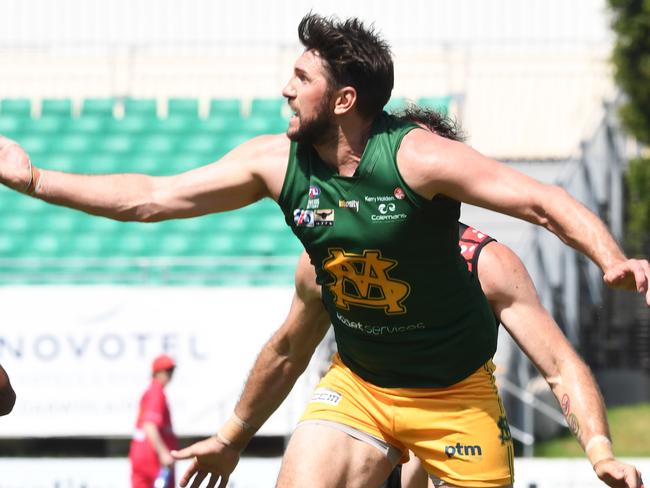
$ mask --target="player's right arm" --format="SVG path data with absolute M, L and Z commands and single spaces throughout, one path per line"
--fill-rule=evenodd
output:
M 304 372 L 316 348 L 329 328 L 330 322 L 320 298 L 320 292 L 315 280 L 315 272 L 305 252 L 300 259 L 296 273 L 296 288 L 289 313 L 283 324 L 262 349 L 255 362 L 233 415 L 219 431 L 217 435 L 171 454 L 177 459 L 194 459 L 180 481 L 180 486 L 185 487 L 193 476 L 196 487 L 206 476 L 211 476 L 214 483 L 221 476 L 219 487 L 225 486 L 230 475 L 238 462 L 240 454 L 257 430 L 281 404 L 291 390 L 299 376 Z
M 239 146 L 214 163 L 172 176 L 150 176 L 142 174 L 124 174 L 84 175 L 39 169 L 35 171 L 26 152 L 14 141 L 0 137 L 0 183 L 15 190 L 28 193 L 47 202 L 122 221 L 152 222 L 170 219 L 191 217 L 234 209 L 250 204 L 264 197 L 278 198 L 286 170 L 290 143 L 285 135 L 258 136 Z
M 483 290 L 499 320 L 542 374 L 559 402 L 570 429 L 584 450 L 599 478 L 611 487 L 641 488 L 640 475 L 634 466 L 616 460 L 613 454 L 604 402 L 589 368 L 580 357 L 552 317 L 541 304 L 530 276 L 520 259 L 505 245 L 495 242 L 486 245 L 479 256 L 478 274 Z
M 0 364 L 0 416 L 9 414 L 12 410 L 15 404 L 16 399 L 16 395 L 11 385 L 8 375 Z

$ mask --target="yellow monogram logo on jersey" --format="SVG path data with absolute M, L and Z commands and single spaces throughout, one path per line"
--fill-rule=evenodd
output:
M 406 312 L 406 307 L 402 305 L 403 300 L 410 294 L 410 285 L 403 281 L 392 279 L 388 276 L 387 272 L 398 264 L 396 260 L 383 258 L 379 250 L 365 250 L 363 255 L 346 252 L 338 248 L 330 248 L 328 257 L 323 260 L 323 267 L 334 276 L 334 282 L 328 285 L 333 295 L 336 307 L 349 311 L 349 304 L 373 308 L 383 308 L 387 314 L 402 314 Z

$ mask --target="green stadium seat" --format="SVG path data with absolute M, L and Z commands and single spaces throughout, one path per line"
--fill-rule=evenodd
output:
M 172 98 L 168 100 L 168 116 L 175 115 L 188 115 L 198 117 L 199 103 L 197 99 L 191 98 Z
M 45 169 L 68 172 L 75 172 L 81 166 L 74 154 L 55 152 L 50 152 L 42 154 L 39 164 L 42 165 Z
M 138 151 L 122 155 L 118 172 L 129 173 L 140 173 L 150 175 L 168 175 L 172 173 L 170 166 L 170 161 L 173 157 L 173 154 L 146 152 L 146 151 L 141 152 Z
M 206 133 L 198 133 L 196 134 L 190 134 L 180 137 L 178 141 L 178 150 L 188 152 L 210 153 L 214 154 L 219 150 L 221 145 L 220 140 L 220 136 Z
M 63 117 L 49 114 L 51 115 L 44 115 L 36 119 L 32 119 L 24 125 L 26 130 L 33 134 L 42 134 L 49 135 L 47 134 L 57 135 L 66 131 L 71 119 L 68 117 Z
M 157 118 L 157 103 L 156 99 L 146 98 L 147 99 L 128 98 L 124 98 L 124 112 L 126 117 L 137 114 L 151 118 Z
M 175 148 L 175 138 L 172 136 L 162 134 L 148 134 L 143 136 L 138 137 L 135 146 L 139 152 L 151 153 L 156 154 L 173 152 Z
M 56 145 L 57 150 L 60 151 L 70 153 L 75 153 L 93 151 L 96 138 L 95 136 L 79 133 L 68 133 L 60 136 Z
M 235 255 L 239 254 L 238 241 L 232 234 L 225 232 L 217 232 L 203 236 L 195 242 L 191 250 L 191 255 L 198 256 L 206 256 Z
M 27 254 L 40 257 L 54 257 L 61 254 L 63 245 L 62 239 L 56 235 L 47 233 L 41 233 L 36 235 L 29 241 Z
M 116 102 L 114 98 L 89 98 L 82 101 L 81 110 L 81 115 L 83 116 L 87 115 L 104 116 L 112 117 L 113 115 L 114 107 Z
M 268 134 L 286 132 L 288 125 L 287 120 L 280 117 L 255 115 L 251 115 L 248 119 L 244 119 L 242 132 L 246 132 L 252 135 Z
M 0 218 L 0 236 L 8 238 L 12 237 L 5 234 L 12 234 L 25 232 L 30 230 L 32 225 L 26 215 L 10 213 Z M 0 206 L 4 208 L 4 202 L 0 202 Z
M 214 161 L 219 156 L 214 152 L 180 152 L 169 157 L 169 159 L 166 163 L 168 174 L 176 174 L 185 172 L 208 164 Z
M 8 98 L 0 100 L 0 113 L 5 114 L 10 114 L 27 118 L 31 118 L 31 101 L 26 98 Z
M 121 119 L 113 119 L 109 121 L 107 131 L 112 134 L 126 134 L 128 138 L 135 133 L 150 131 L 152 127 L 152 122 L 157 122 L 157 117 L 137 113 L 128 115 Z
M 42 100 L 41 105 L 41 116 L 46 115 L 52 115 L 62 117 L 72 117 L 72 100 L 65 98 L 47 98 Z
M 106 136 L 97 138 L 96 143 L 97 150 L 101 152 L 112 153 L 120 153 L 132 152 L 136 146 L 137 142 L 134 138 L 126 134 L 111 134 Z
M 119 172 L 124 172 L 119 169 L 121 162 L 124 157 L 124 154 L 101 152 L 97 150 L 86 153 L 77 154 L 78 162 L 76 171 L 79 172 L 93 174 L 103 174 Z
M 193 245 L 192 239 L 187 234 L 173 233 L 165 233 L 158 238 L 157 241 L 159 245 L 158 254 L 164 256 L 185 256 L 189 254 Z
M 71 120 L 68 126 L 68 131 L 77 134 L 102 134 L 106 132 L 112 119 L 112 115 L 87 114 L 89 115 L 83 115 L 77 118 Z
M 101 257 L 106 255 L 107 243 L 110 238 L 107 234 L 93 233 L 82 233 L 69 237 L 65 243 L 60 247 L 64 256 L 85 257 Z
M 25 120 L 22 116 L 17 116 L 14 114 L 4 114 L 0 113 L 0 134 L 9 137 L 13 137 L 17 134 L 19 134 L 25 125 Z
M 111 240 L 113 235 L 121 233 L 125 225 L 123 222 L 118 221 L 102 217 L 87 215 L 78 211 L 75 215 L 79 231 L 79 235 L 94 235 L 105 236 L 107 240 Z
M 38 156 L 40 153 L 49 152 L 55 149 L 53 145 L 56 141 L 46 136 L 30 133 L 25 133 L 16 138 L 16 140 L 30 155 L 33 162 L 38 161 Z
M 451 96 L 439 96 L 435 97 L 420 97 L 417 102 L 418 106 L 426 108 L 430 108 L 439 112 L 443 114 L 448 114 L 451 102 Z
M 112 254 L 120 256 L 148 256 L 152 254 L 151 250 L 156 247 L 156 242 L 157 240 L 155 236 L 136 231 L 124 232 L 116 235 L 114 240 L 111 242 L 110 251 Z
M 166 119 L 159 119 L 155 125 L 155 131 L 160 133 L 181 134 L 193 134 L 202 130 L 203 121 L 195 115 L 187 114 L 170 114 Z
M 228 117 L 226 118 L 240 117 L 242 110 L 241 100 L 234 98 L 219 98 L 210 100 L 210 105 L 209 116 L 212 117 Z
M 283 111 L 287 105 L 287 100 L 284 98 L 254 98 L 251 103 L 251 108 L 250 115 L 258 115 L 276 117 L 283 117 Z
M 411 101 L 405 97 L 392 97 L 383 109 L 388 112 L 393 112 L 403 110 L 408 107 L 411 103 Z

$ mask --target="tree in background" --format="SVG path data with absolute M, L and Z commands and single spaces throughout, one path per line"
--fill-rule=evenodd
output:
M 638 0 L 608 0 L 613 16 L 612 26 L 617 36 L 613 56 L 616 80 L 627 96 L 625 104 L 621 107 L 620 114 L 623 126 L 643 145 L 650 146 L 650 1 Z M 626 175 L 627 191 L 627 205 L 628 217 L 626 235 L 627 246 L 631 252 L 642 252 L 647 255 L 650 253 L 650 152 L 646 151 L 645 157 L 637 158 L 631 161 Z

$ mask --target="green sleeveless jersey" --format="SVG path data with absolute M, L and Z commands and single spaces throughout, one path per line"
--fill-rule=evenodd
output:
M 451 385 L 467 377 L 493 356 L 496 349 L 497 324 L 476 277 L 469 273 L 458 247 L 459 203 L 444 197 L 426 200 L 410 189 L 401 178 L 396 165 L 396 154 L 402 139 L 415 125 L 402 122 L 383 112 L 373 124 L 371 134 L 355 174 L 351 177 L 341 176 L 325 164 L 311 146 L 292 143 L 287 171 L 279 201 L 287 222 L 305 247 L 316 270 L 317 280 L 322 287 L 322 299 L 333 324 L 339 354 L 346 365 L 363 379 L 381 387 L 442 387 Z

